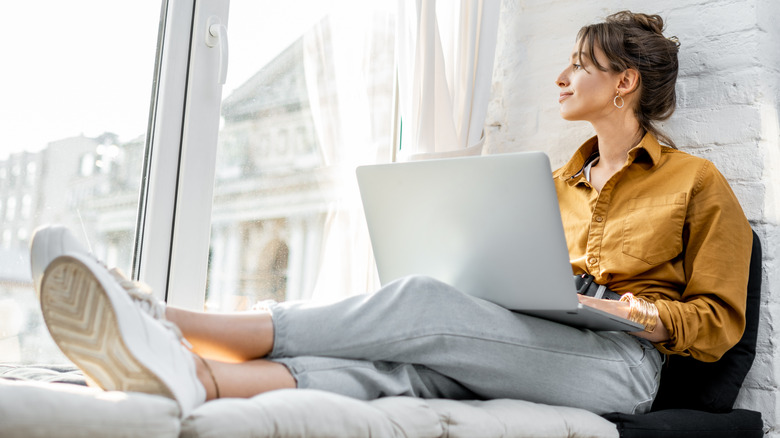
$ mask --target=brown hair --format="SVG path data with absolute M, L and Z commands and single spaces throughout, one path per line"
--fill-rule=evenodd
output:
M 675 110 L 676 102 L 675 84 L 678 72 L 678 60 L 677 55 L 679 43 L 676 37 L 667 38 L 663 36 L 664 20 L 658 15 L 651 15 L 623 11 L 607 16 L 605 22 L 584 26 L 578 33 L 577 38 L 579 42 L 578 52 L 583 54 L 583 46 L 587 45 L 587 57 L 599 70 L 619 72 L 632 68 L 639 72 L 639 98 L 635 113 L 642 129 L 652 133 L 662 141 L 674 147 L 673 142 L 655 127 L 654 122 L 668 119 Z M 603 66 L 595 59 L 594 47 L 600 47 L 608 60 L 608 66 Z

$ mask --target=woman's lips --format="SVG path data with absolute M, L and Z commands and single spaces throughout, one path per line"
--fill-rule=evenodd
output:
M 560 93 L 558 101 L 559 101 L 560 104 L 562 102 L 574 93 L 567 92 L 563 92 L 565 93 Z

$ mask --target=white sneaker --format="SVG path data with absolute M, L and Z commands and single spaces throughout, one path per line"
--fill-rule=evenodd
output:
M 89 256 L 78 254 L 70 254 L 53 259 L 45 271 L 41 281 L 41 305 L 45 321 L 53 339 L 67 357 L 73 361 L 92 381 L 105 390 L 133 391 L 166 396 L 177 401 L 181 409 L 182 418 L 186 418 L 193 409 L 205 402 L 205 389 L 197 377 L 194 354 L 182 345 L 181 334 L 173 323 L 155 319 L 133 303 L 130 297 L 105 268 Z
M 47 266 L 57 257 L 70 254 L 80 254 L 89 256 L 100 263 L 78 240 L 69 229 L 61 225 L 44 225 L 34 231 L 30 246 L 30 252 L 31 270 L 36 294 L 40 299 L 40 285 L 43 274 Z M 125 289 L 135 303 L 156 319 L 165 320 L 165 303 L 154 296 L 148 286 L 142 283 L 131 280 L 118 268 L 114 268 L 108 271 L 119 285 Z
M 30 258 L 32 275 L 36 296 L 40 297 L 40 287 L 41 279 L 46 268 L 54 259 L 60 256 L 71 253 L 80 254 L 89 254 L 89 252 L 66 227 L 59 225 L 45 225 L 36 229 L 33 234 L 30 245 Z

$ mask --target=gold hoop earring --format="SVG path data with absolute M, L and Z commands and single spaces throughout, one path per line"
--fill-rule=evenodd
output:
M 620 109 L 624 107 L 625 102 L 622 96 L 619 95 L 619 91 L 614 98 L 613 100 L 613 104 L 614 104 L 616 108 Z M 618 97 L 620 99 L 620 103 L 618 106 Z

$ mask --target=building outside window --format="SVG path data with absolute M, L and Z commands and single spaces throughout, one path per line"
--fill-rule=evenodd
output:
M 276 11 L 283 22 L 301 24 L 280 52 L 254 71 L 248 69 L 245 80 L 238 70 L 236 87 L 225 86 L 218 144 L 206 306 L 210 310 L 241 310 L 264 300 L 304 299 L 314 297 L 333 297 L 369 291 L 377 285 L 353 171 L 357 165 L 390 160 L 394 62 L 394 1 L 356 7 L 355 2 L 334 2 L 309 21 L 295 19 L 300 8 Z M 230 29 L 232 41 L 262 41 L 273 38 L 273 30 L 252 24 L 263 6 L 254 1 L 232 0 L 230 8 Z M 231 58 L 246 62 L 254 56 L 256 49 L 240 46 L 231 51 Z
M 85 0 L 63 2 L 53 1 L 15 2 L 4 5 L 4 17 L 36 17 L 32 20 L 11 19 L 7 31 L 20 37 L 5 49 L 7 56 L 24 66 L 24 73 L 0 70 L 0 82 L 15 85 L 4 89 L 4 104 L 0 114 L 3 120 L 9 120 L 0 136 L 0 202 L 2 206 L 0 228 L 0 363 L 58 363 L 67 361 L 50 338 L 43 324 L 39 305 L 32 286 L 29 259 L 29 242 L 35 227 L 47 223 L 65 224 L 99 257 L 104 258 L 113 246 L 121 248 L 113 263 L 129 272 L 132 255 L 134 229 L 137 213 L 144 151 L 132 142 L 145 134 L 150 104 L 160 12 L 160 2 L 120 3 Z M 81 156 L 98 154 L 98 147 L 105 144 L 115 145 L 134 157 L 112 167 L 109 174 L 92 173 L 85 175 Z M 121 172 L 125 183 L 102 190 L 108 178 Z
M 281 7 L 277 2 L 234 0 L 229 3 L 230 62 L 227 82 L 222 90 L 216 143 L 213 202 L 204 300 L 200 308 L 217 311 L 242 310 L 268 299 L 279 300 L 346 295 L 374 289 L 377 283 L 354 177 L 355 166 L 390 160 L 394 70 L 394 2 L 292 1 Z M 50 2 L 50 13 L 24 30 L 42 37 L 30 38 L 15 47 L 17 59 L 46 58 L 49 65 L 28 64 L 31 74 L 0 79 L 4 82 L 25 81 L 17 88 L 41 92 L 36 100 L 24 93 L 10 94 L 12 113 L 0 117 L 20 119 L 14 128 L 0 136 L 0 237 L 0 363 L 50 363 L 67 362 L 46 333 L 31 280 L 28 246 L 35 227 L 52 222 L 67 226 L 99 260 L 138 276 L 137 234 L 144 223 L 147 199 L 158 197 L 159 187 L 144 190 L 155 165 L 153 152 L 172 145 L 153 141 L 156 130 L 172 127 L 150 126 L 166 84 L 155 78 L 155 63 L 168 39 L 157 40 L 161 19 L 170 21 L 184 2 L 122 5 L 94 0 L 72 2 Z M 20 2 L 7 11 L 17 16 L 40 15 L 33 5 Z M 24 110 L 31 100 L 47 102 L 39 111 Z M 69 34 L 68 42 L 52 36 Z

